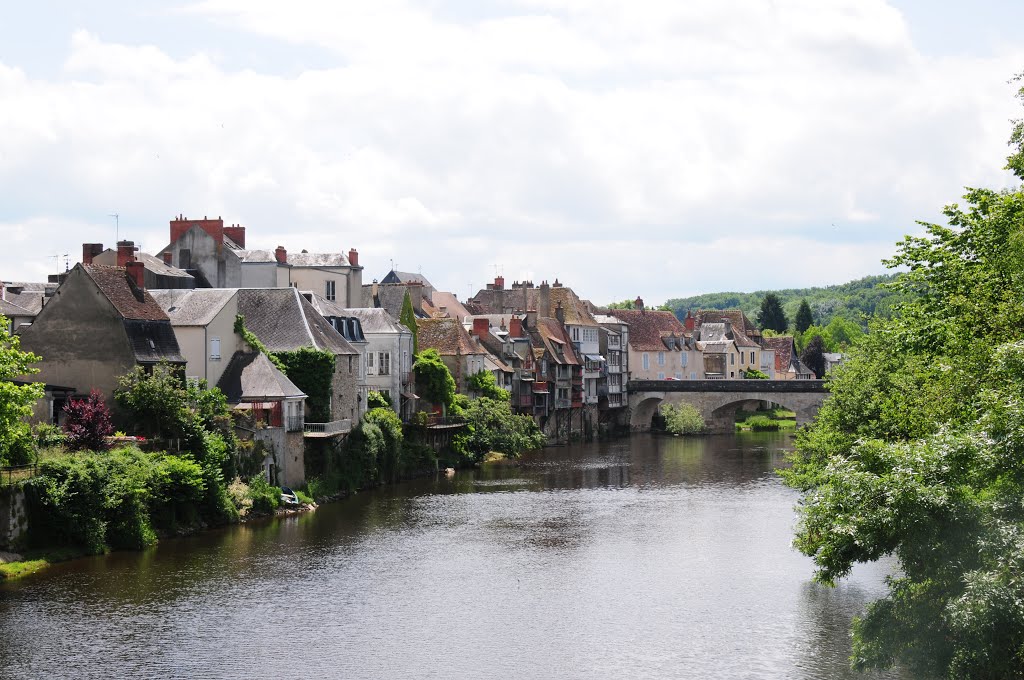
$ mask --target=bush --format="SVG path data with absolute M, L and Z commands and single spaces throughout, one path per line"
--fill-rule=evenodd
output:
M 94 388 L 88 398 L 71 399 L 64 407 L 65 421 L 64 427 L 68 447 L 72 450 L 82 450 L 103 451 L 109 448 L 106 438 L 114 433 L 109 410 L 101 394 Z
M 663 404 L 660 408 L 660 413 L 664 420 L 666 431 L 675 434 L 699 434 L 705 430 L 705 424 L 700 414 L 696 408 L 689 404 L 682 403 L 677 406 L 670 404 Z
M 377 408 L 392 409 L 392 404 L 380 391 L 370 391 L 367 395 L 367 406 L 368 410 L 379 409 Z
M 765 380 L 769 379 L 769 376 L 761 371 L 756 369 L 747 369 L 743 375 L 744 379 L 754 379 Z
M 279 506 L 281 502 L 281 488 L 270 485 L 263 475 L 258 475 L 249 480 L 248 491 L 248 497 L 251 501 L 251 508 L 253 512 L 261 514 L 272 514 Z
M 404 438 L 401 420 L 394 411 L 387 409 L 374 409 L 366 413 L 363 418 L 364 423 L 372 423 L 380 429 L 383 440 L 383 445 L 376 453 L 376 461 L 378 469 L 378 478 L 385 481 L 396 481 L 399 474 Z
M 59 446 L 65 443 L 66 437 L 63 430 L 59 426 L 46 423 L 39 423 L 33 429 L 33 434 L 37 445 L 41 448 L 49 448 Z
M 781 425 L 778 421 L 764 415 L 757 415 L 749 417 L 746 422 L 752 431 L 776 431 L 780 429 Z
M 454 451 L 469 460 L 479 461 L 487 452 L 496 451 L 516 458 L 524 451 L 544 446 L 546 439 L 533 419 L 529 416 L 513 414 L 508 402 L 482 397 L 474 400 L 468 400 L 462 410 L 468 426 L 454 436 L 452 447 Z

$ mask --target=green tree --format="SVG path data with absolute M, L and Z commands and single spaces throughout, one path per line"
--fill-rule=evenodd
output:
M 687 403 L 681 403 L 677 405 L 662 404 L 659 411 L 665 422 L 666 431 L 675 434 L 698 434 L 704 432 L 706 426 L 697 408 Z
M 493 373 L 482 369 L 481 371 L 471 376 L 468 382 L 470 389 L 484 397 L 500 401 L 510 401 L 510 393 L 497 385 L 497 381 Z
M 796 332 L 801 333 L 805 332 L 813 323 L 813 316 L 810 306 L 805 297 L 800 301 L 800 305 L 795 318 L 795 328 Z
M 370 391 L 367 395 L 367 409 L 371 410 L 379 408 L 391 409 L 392 405 L 388 399 L 379 391 Z
M 41 360 L 39 356 L 20 350 L 20 339 L 9 332 L 9 321 L 0 315 L 0 465 L 23 464 L 30 462 L 34 452 L 30 428 L 26 421 L 32 412 L 32 405 L 43 396 L 43 386 L 40 382 L 21 385 L 13 383 L 13 379 L 39 372 L 32 364 Z
M 788 321 L 779 298 L 775 293 L 767 293 L 761 302 L 760 310 L 757 317 L 758 323 L 762 329 L 770 329 L 780 333 L 786 331 L 788 325 Z
M 968 190 L 965 206 L 951 205 L 944 210 L 948 225 L 925 224 L 925 235 L 905 238 L 887 264 L 905 270 L 888 286 L 900 301 L 891 317 L 872 320 L 871 332 L 851 347 L 848 361 L 830 376 L 830 395 L 813 424 L 800 433 L 792 467 L 783 474 L 789 483 L 805 490 L 795 544 L 816 561 L 818 579 L 829 584 L 847 574 L 854 564 L 892 554 L 899 560 L 899 575 L 890 580 L 888 596 L 872 604 L 854 626 L 854 665 L 859 668 L 887 667 L 899 662 L 928 677 L 991 678 L 1024 676 L 1024 585 L 1018 577 L 1024 567 L 1024 462 L 1024 268 L 1024 192 L 1020 186 L 1011 191 Z
M 411 331 L 413 338 L 413 355 L 415 356 L 418 351 L 418 330 L 414 311 L 411 298 L 408 290 L 406 290 L 400 315 L 399 322 Z
M 824 376 L 825 368 L 825 360 L 824 356 L 825 350 L 824 343 L 820 335 L 815 335 L 810 339 L 800 357 L 801 361 L 814 372 L 816 377 L 820 379 Z
M 546 440 L 534 420 L 529 416 L 513 414 L 508 401 L 482 397 L 467 401 L 463 408 L 467 427 L 454 436 L 453 449 L 470 459 L 479 460 L 486 454 L 493 451 L 512 456 L 519 456 L 523 451 L 542 447 Z
M 413 366 L 418 394 L 422 398 L 431 403 L 441 406 L 446 411 L 451 409 L 455 398 L 456 387 L 454 379 L 436 349 L 427 349 L 417 355 Z

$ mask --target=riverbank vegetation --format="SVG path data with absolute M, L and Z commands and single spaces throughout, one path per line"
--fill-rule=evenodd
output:
M 683 435 L 701 434 L 706 430 L 706 426 L 698 410 L 690 404 L 682 403 L 677 405 L 669 404 L 662 404 L 658 410 L 664 422 L 665 431 L 672 434 Z
M 886 668 L 898 662 L 926 677 L 999 678 L 1024 677 L 1024 540 L 1024 286 L 1024 186 L 1008 190 L 970 189 L 962 205 L 949 205 L 944 211 L 948 225 L 924 224 L 925 235 L 905 238 L 888 264 L 903 270 L 888 286 L 900 301 L 891 318 L 874 320 L 869 334 L 851 350 L 851 357 L 830 378 L 831 393 L 814 424 L 800 434 L 793 467 L 784 473 L 788 483 L 804 490 L 795 545 L 815 560 L 818 580 L 830 584 L 849 573 L 854 564 L 894 554 L 900 569 L 889 581 L 888 596 L 874 603 L 854 624 L 854 668 Z M 1024 180 L 1024 168 L 1013 160 L 1023 158 L 1024 124 L 1017 123 L 1009 167 Z
M 776 431 L 786 429 L 792 429 L 796 428 L 795 412 L 782 408 L 771 408 L 767 409 L 760 409 L 737 421 L 736 426 L 737 430 L 762 431 Z

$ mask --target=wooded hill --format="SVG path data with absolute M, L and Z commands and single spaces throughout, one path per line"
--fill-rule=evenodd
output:
M 806 299 L 812 310 L 815 325 L 826 326 L 833 318 L 838 316 L 856 322 L 866 329 L 866 318 L 870 316 L 889 317 L 898 296 L 882 287 L 883 283 L 892 281 L 896 274 L 865 277 L 857 280 L 835 286 L 777 290 L 773 291 L 763 290 L 749 293 L 733 292 L 710 293 L 684 298 L 669 299 L 664 305 L 682 319 L 686 317 L 687 310 L 710 309 L 742 309 L 751 319 L 756 321 L 762 300 L 767 293 L 774 293 L 779 297 L 788 320 L 792 324 L 802 299 Z

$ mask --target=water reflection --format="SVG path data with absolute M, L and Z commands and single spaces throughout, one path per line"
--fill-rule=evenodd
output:
M 562 678 L 848 677 L 848 619 L 881 592 L 885 566 L 860 570 L 835 591 L 810 584 L 811 564 L 789 547 L 796 493 L 782 486 L 774 472 L 789 441 L 784 435 L 694 439 L 648 437 L 552 449 L 525 457 L 519 466 L 492 466 L 358 495 L 309 515 L 243 526 L 162 543 L 155 550 L 76 561 L 0 589 L 0 677 L 100 676 L 227 677 L 284 673 L 327 677 Z

